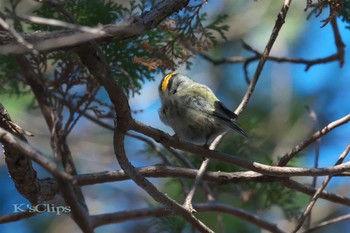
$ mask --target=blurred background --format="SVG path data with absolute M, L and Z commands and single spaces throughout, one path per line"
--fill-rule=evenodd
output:
M 347 47 L 344 67 L 340 67 L 338 62 L 327 63 L 313 66 L 306 72 L 305 65 L 285 63 L 267 62 L 264 68 L 254 93 L 246 109 L 238 118 L 239 125 L 251 136 L 246 142 L 234 134 L 228 134 L 218 150 L 244 156 L 250 160 L 270 164 L 275 162 L 295 145 L 308 137 L 315 129 L 319 129 L 331 122 L 350 113 L 350 72 L 348 43 L 350 34 L 346 24 L 338 20 L 340 34 Z M 236 56 L 247 57 L 255 55 L 242 47 L 241 40 L 262 53 L 269 38 L 282 2 L 270 0 L 260 1 L 239 1 L 217 0 L 208 2 L 202 10 L 208 14 L 208 22 L 218 14 L 227 14 L 226 24 L 230 27 L 226 34 L 227 40 L 220 40 L 216 47 L 203 53 L 216 59 Z M 311 16 L 307 21 L 308 13 L 304 11 L 306 1 L 293 1 L 285 23 L 271 52 L 272 56 L 312 59 L 326 57 L 336 52 L 333 33 L 330 23 L 322 29 L 320 21 L 328 16 L 328 8 L 317 18 Z M 112 143 L 112 132 L 102 128 L 85 119 L 81 119 L 69 137 L 69 145 L 80 174 L 120 169 L 114 155 Z M 293 201 L 294 207 L 282 207 L 277 203 L 270 203 L 266 196 L 257 197 L 258 190 L 269 195 L 278 187 L 246 184 L 231 184 L 224 187 L 213 186 L 213 191 L 218 190 L 220 200 L 245 209 L 279 225 L 282 229 L 289 229 L 288 211 L 301 210 L 307 205 L 308 197 L 299 194 Z M 248 85 L 245 79 L 242 64 L 229 64 L 215 65 L 200 56 L 191 59 L 192 65 L 190 71 L 183 66 L 176 71 L 189 76 L 198 82 L 208 85 L 227 106 L 233 110 L 237 107 L 245 93 Z M 148 195 L 131 181 L 126 181 L 82 187 L 91 214 L 100 214 L 150 206 L 155 204 Z M 33 133 L 36 137 L 28 138 L 30 144 L 52 158 L 49 133 L 39 110 L 28 107 L 33 100 L 31 94 L 16 96 L 0 94 L 0 99 L 14 121 L 25 129 Z M 130 98 L 130 106 L 135 112 L 133 117 L 145 124 L 173 134 L 173 130 L 161 123 L 158 116 L 159 102 L 157 88 L 163 75 L 155 75 L 155 80 L 144 83 L 139 95 Z M 0 232 L 80 232 L 75 224 L 66 216 L 56 217 L 49 213 L 35 216 L 29 219 L 0 225 Z M 350 125 L 344 125 L 334 130 L 320 140 L 320 167 L 332 166 L 350 141 Z M 1 215 L 13 213 L 13 204 L 28 203 L 16 190 L 8 172 L 3 154 L 0 154 L 0 181 L 1 185 L 0 210 Z M 135 167 L 153 165 L 161 162 L 144 143 L 128 137 L 126 150 L 129 158 Z M 97 232 L 169 232 L 153 226 L 162 224 L 153 219 L 147 219 L 104 226 L 96 229 Z M 330 217 L 348 213 L 350 209 L 319 199 L 312 213 L 312 222 L 316 223 Z M 224 216 L 225 232 L 261 232 L 254 226 L 231 216 Z M 169 179 L 151 179 L 159 188 L 173 198 L 181 200 L 181 191 L 178 183 Z M 291 162 L 291 166 L 314 167 L 315 146 L 312 145 Z M 350 190 L 347 178 L 334 177 L 326 189 L 335 193 L 349 197 Z M 22 1 L 20 4 L 23 14 L 30 14 L 37 6 L 34 1 Z M 332 231 L 348 232 L 348 221 L 331 226 Z M 238 170 L 227 165 L 214 163 L 210 169 L 230 171 Z M 318 123 L 315 127 L 305 106 L 310 107 L 317 115 Z M 51 176 L 45 170 L 34 164 L 40 178 Z M 257 62 L 252 62 L 248 68 L 250 78 L 254 74 Z M 311 178 L 295 178 L 302 183 L 311 184 Z M 214 214 L 199 214 L 204 218 L 215 220 Z M 256 198 L 257 202 L 245 201 L 246 193 L 251 201 Z M 196 200 L 201 201 L 205 200 L 200 193 Z M 330 232 L 327 227 L 316 232 Z M 126 5 L 129 1 L 115 1 Z M 0 5 L 6 4 L 6 0 L 2 0 Z M 320 177 L 317 184 L 323 181 Z M 201 164 L 193 159 L 196 164 Z M 185 228 L 183 232 L 190 230 Z

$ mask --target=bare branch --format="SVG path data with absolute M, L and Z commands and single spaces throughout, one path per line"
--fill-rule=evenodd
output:
M 267 56 L 266 60 L 272 61 L 280 63 L 286 63 L 301 64 L 305 65 L 305 71 L 308 71 L 312 66 L 320 64 L 324 64 L 329 63 L 334 61 L 338 61 L 341 67 L 343 66 L 345 57 L 345 45 L 341 37 L 337 23 L 336 18 L 334 18 L 330 21 L 332 28 L 337 52 L 331 55 L 325 57 L 313 59 L 297 58 L 287 57 Z M 239 57 L 237 56 L 225 58 L 215 59 L 205 54 L 201 53 L 200 56 L 214 65 L 231 64 L 243 63 L 245 78 L 248 84 L 250 84 L 249 74 L 247 69 L 250 63 L 262 58 L 263 54 L 257 50 L 253 48 L 243 41 L 242 40 L 243 48 L 254 53 L 254 56 L 246 57 Z
M 183 6 L 183 5 L 188 3 L 188 0 L 182 0 L 181 2 L 174 0 L 165 0 L 156 4 L 150 11 L 146 12 L 139 16 L 134 16 L 115 24 L 104 25 L 101 30 L 97 30 L 97 33 L 90 33 L 73 30 L 63 30 L 52 32 L 36 32 L 28 34 L 20 34 L 24 39 L 26 41 L 32 44 L 36 50 L 43 52 L 44 51 L 55 51 L 79 46 L 89 41 L 96 40 L 100 43 L 105 42 L 117 41 L 134 38 L 144 33 L 148 30 L 155 27 L 163 20 L 174 12 L 179 11 Z M 0 54 L 19 53 L 23 53 L 28 51 L 28 48 L 18 43 L 11 34 L 1 33 L 0 36 L 0 40 L 2 44 L 0 47 Z
M 317 189 L 311 187 L 306 185 L 303 185 L 291 179 L 284 179 L 279 182 L 284 186 L 295 190 L 306 194 L 310 196 L 312 196 L 316 193 Z M 322 194 L 321 192 L 320 197 L 331 202 L 338 203 L 344 205 L 350 206 L 350 199 L 345 196 L 335 194 L 327 192 L 328 191 L 322 191 Z
M 40 212 L 33 212 L 25 211 L 23 212 L 13 213 L 5 215 L 0 216 L 0 224 L 12 222 L 18 221 L 23 219 L 27 219 L 33 216 L 40 214 Z
M 307 207 L 305 209 L 298 221 L 298 222 L 293 231 L 293 233 L 296 233 L 302 226 L 302 225 L 306 218 L 310 213 L 317 200 L 322 192 L 329 182 L 331 180 L 332 176 L 327 176 L 322 183 L 321 187 L 315 193 Z M 342 163 L 349 152 L 350 150 L 350 144 L 347 145 L 347 146 L 341 155 L 340 155 L 338 160 L 335 165 L 341 164 Z
M 51 104 L 50 97 L 44 84 L 42 81 L 41 76 L 36 74 L 28 60 L 24 55 L 15 55 L 15 58 L 20 67 L 27 82 L 30 86 L 37 100 L 42 113 L 46 121 L 51 134 L 51 146 L 56 159 L 61 162 L 66 172 L 72 175 L 76 175 L 77 173 L 69 148 L 66 141 L 68 132 L 67 131 L 63 131 L 60 117 L 56 114 L 54 106 Z M 84 196 L 80 188 L 73 186 L 64 179 L 57 177 L 57 183 L 66 203 L 71 206 L 71 212 L 75 221 L 84 232 L 93 232 L 88 221 L 88 211 Z
M 250 171 L 244 172 L 227 172 L 220 171 L 216 172 L 205 172 L 202 179 L 208 182 L 212 182 L 223 185 L 224 184 L 230 184 L 254 182 L 279 182 L 284 186 L 298 191 L 310 196 L 313 196 L 317 190 L 312 187 L 304 185 L 292 180 L 278 177 L 265 176 L 255 172 Z M 198 170 L 194 169 L 175 167 L 160 165 L 154 166 L 136 168 L 140 174 L 145 177 L 160 178 L 176 178 L 195 179 L 198 173 Z M 101 183 L 123 181 L 131 178 L 122 170 L 117 170 L 115 171 L 108 171 L 89 174 L 83 174 L 75 176 L 76 184 L 80 186 L 99 184 Z M 323 190 L 319 197 L 332 202 L 350 206 L 350 199 L 344 196 L 338 195 Z
M 337 120 L 332 122 L 318 131 L 314 133 L 311 137 L 295 146 L 291 151 L 286 154 L 279 160 L 278 165 L 279 166 L 284 166 L 298 153 L 303 150 L 314 142 L 334 129 L 340 126 L 349 122 L 350 120 L 350 114 L 347 115 Z
M 40 193 L 40 188 L 39 183 L 37 178 L 37 174 L 33 167 L 30 159 L 25 156 L 16 148 L 5 142 L 3 142 L 3 147 L 4 151 L 5 159 L 9 172 L 10 176 L 14 183 L 16 188 L 21 195 L 30 201 L 33 205 L 37 204 L 39 199 Z M 24 143 L 27 143 L 27 139 L 24 136 L 27 131 L 24 130 L 13 122 L 11 120 L 10 116 L 2 104 L 0 102 L 0 128 L 10 132 L 16 137 Z
M 143 209 L 123 211 L 109 214 L 96 215 L 91 216 L 91 220 L 95 228 L 107 224 L 123 222 L 129 220 L 141 219 L 145 218 L 154 217 L 165 217 L 171 215 L 171 210 L 163 207 L 152 207 Z M 194 208 L 200 212 L 212 212 L 225 213 L 231 215 L 249 222 L 262 228 L 270 231 L 276 233 L 284 233 L 284 231 L 279 228 L 275 225 L 257 216 L 237 208 L 232 207 L 228 205 L 223 204 L 214 202 L 208 203 L 202 203 L 194 204 Z
M 342 221 L 349 220 L 350 218 L 350 214 L 345 214 L 347 215 L 340 216 L 326 221 L 322 222 L 321 223 L 302 232 L 302 233 L 306 233 L 313 232 L 318 229 L 323 227 L 338 223 Z
M 115 107 L 117 119 L 117 126 L 114 132 L 114 147 L 116 156 L 120 165 L 127 174 L 132 178 L 134 182 L 145 190 L 152 198 L 168 207 L 183 217 L 197 229 L 203 232 L 213 232 L 208 227 L 196 218 L 188 211 L 176 202 L 157 190 L 155 186 L 141 175 L 137 171 L 132 165 L 127 158 L 124 149 L 124 138 L 126 133 L 134 123 L 133 119 L 131 117 L 131 113 L 127 98 L 126 97 L 121 88 L 111 77 L 110 69 L 105 59 L 103 54 L 99 48 L 94 42 L 77 51 L 80 58 L 90 71 L 99 81 L 106 90 L 111 100 Z M 153 27 L 171 13 L 174 7 L 180 9 L 189 2 L 184 0 L 181 4 L 179 1 L 174 1 L 175 5 L 168 3 L 168 5 L 163 5 L 166 1 L 158 3 L 151 11 L 151 15 L 155 17 L 149 27 Z M 146 21 L 150 15 L 149 13 L 144 15 Z M 164 15 L 158 15 L 159 11 L 163 11 Z M 141 31 L 142 34 L 145 31 Z
M 247 182 L 270 182 L 274 181 L 274 177 L 267 177 L 262 175 L 255 172 L 221 172 L 207 172 L 204 174 L 203 179 L 209 182 L 214 182 L 220 184 L 236 183 Z M 156 165 L 154 166 L 150 166 L 137 168 L 139 173 L 146 177 L 161 178 L 171 177 L 174 178 L 178 178 L 195 179 L 198 170 L 194 169 L 178 167 L 167 166 L 161 165 Z M 83 174 L 75 176 L 76 185 L 82 186 L 108 182 L 124 181 L 131 178 L 122 170 L 116 170 L 114 171 L 109 171 L 87 174 Z
M 19 46 L 21 46 L 27 50 L 31 51 L 34 54 L 39 54 L 38 50 L 36 50 L 32 44 L 26 41 L 20 33 L 19 33 L 8 24 L 3 18 L 3 15 L 0 11 L 0 26 L 9 32 L 9 36 L 15 39 Z M 2 50 L 0 46 L 0 48 L 0 54 L 3 52 L 1 52 Z
M 339 61 L 340 67 L 342 67 L 344 63 L 345 57 L 345 45 L 343 41 L 342 40 L 339 30 L 336 18 L 332 18 L 330 22 L 331 22 L 331 24 L 334 36 L 336 48 L 337 48 L 337 52 L 336 55 Z
M 95 215 L 90 216 L 90 221 L 91 221 L 94 228 L 108 224 L 118 223 L 123 222 L 130 220 L 134 220 L 147 218 L 154 217 L 165 217 L 171 215 L 171 210 L 165 207 L 151 207 L 147 208 L 134 210 L 123 211 L 114 213 Z
M 0 142 L 9 144 L 20 151 L 23 155 L 39 164 L 41 166 L 46 170 L 55 176 L 71 182 L 74 180 L 73 176 L 63 171 L 59 170 L 57 165 L 48 159 L 47 159 L 45 155 L 31 147 L 30 145 L 20 140 L 5 130 L 1 128 L 0 129 Z
M 286 232 L 276 226 L 276 225 L 264 220 L 258 216 L 228 205 L 214 202 L 215 203 L 201 204 L 195 204 L 194 206 L 197 211 L 200 212 L 214 211 L 216 212 L 229 214 L 237 217 L 244 220 L 252 223 L 257 226 L 258 226 L 263 229 L 269 230 L 270 232 L 279 233 L 284 233 Z
M 324 175 L 333 175 L 341 173 L 345 171 L 350 168 L 350 162 L 330 167 L 322 168 L 306 168 L 284 167 L 269 166 L 267 165 L 255 162 L 250 162 L 240 157 L 223 153 L 216 151 L 211 151 L 205 148 L 193 145 L 193 144 L 181 141 L 176 138 L 172 137 L 161 131 L 148 126 L 143 125 L 139 122 L 135 122 L 132 126 L 132 129 L 136 131 L 144 134 L 151 137 L 155 140 L 165 145 L 170 146 L 193 153 L 198 156 L 211 158 L 226 162 L 234 165 L 266 175 L 284 177 L 309 175 L 313 176 Z M 347 117 L 349 121 L 350 119 L 350 114 Z M 337 120 L 335 124 L 340 124 Z M 326 130 L 329 132 L 330 128 Z M 333 121 L 332 125 L 334 126 Z
M 65 28 L 70 29 L 77 31 L 84 32 L 91 34 L 94 34 L 102 36 L 106 34 L 105 33 L 102 29 L 104 29 L 100 26 L 94 28 L 70 23 L 59 20 L 48 18 L 44 18 L 36 16 L 28 16 L 10 15 L 4 14 L 0 12 L 0 16 L 4 17 L 2 18 L 18 19 L 28 23 L 32 23 L 36 24 L 47 25 Z
M 319 130 L 318 117 L 315 111 L 312 109 L 307 105 L 306 106 L 306 110 L 308 111 L 309 115 L 310 118 L 313 124 L 313 131 Z M 321 139 L 317 139 L 315 143 L 315 151 L 314 166 L 315 168 L 319 167 L 319 163 L 320 147 L 320 143 Z M 311 220 L 312 214 L 311 211 L 307 219 L 307 228 L 309 228 L 311 224 Z M 317 178 L 319 178 L 315 176 L 312 180 L 312 187 L 315 188 L 317 184 Z
M 90 46 L 78 51 L 80 58 L 90 71 L 106 89 L 109 96 L 116 109 L 117 121 L 117 126 L 114 135 L 114 145 L 116 156 L 120 165 L 124 170 L 133 180 L 137 184 L 150 194 L 155 200 L 165 205 L 182 216 L 197 229 L 203 232 L 213 232 L 209 228 L 196 218 L 188 211 L 176 202 L 157 190 L 154 185 L 137 172 L 137 171 L 128 160 L 125 154 L 124 147 L 124 138 L 126 133 L 134 122 L 131 117 L 131 113 L 128 101 L 121 88 L 115 83 L 111 77 L 110 70 L 100 50 L 96 44 L 90 44 Z M 143 15 L 147 22 L 149 16 L 154 16 L 155 17 L 149 27 L 155 26 L 162 20 L 170 14 L 175 6 L 178 10 L 189 2 L 184 0 L 180 5 L 178 1 L 173 1 L 174 6 L 166 1 L 162 1 L 157 5 L 148 13 Z M 164 15 L 159 14 L 159 11 L 163 11 Z M 143 33 L 143 30 L 137 30 L 135 31 Z
M 290 3 L 291 5 L 291 0 L 285 0 L 283 5 L 279 13 L 278 14 L 276 22 L 271 35 L 268 42 L 266 46 L 263 54 L 260 59 L 256 69 L 256 71 L 250 84 L 246 93 L 241 102 L 235 111 L 235 112 L 238 116 L 244 109 L 247 105 L 252 94 L 253 94 L 254 90 L 259 78 L 264 66 L 267 59 L 274 43 L 277 38 L 279 32 L 283 25 L 285 21 L 286 16 L 289 9 Z
M 199 169 L 197 174 L 193 185 L 186 197 L 183 205 L 184 205 L 185 208 L 192 212 L 196 212 L 192 205 L 192 200 L 195 192 L 197 188 L 201 182 L 204 175 L 208 166 L 209 166 L 210 159 L 206 158 L 205 157 Z
M 193 209 L 192 202 L 193 197 L 196 190 L 199 186 L 202 183 L 207 193 L 208 200 L 213 201 L 215 200 L 214 194 L 211 191 L 208 186 L 205 182 L 202 182 L 202 179 L 205 173 L 206 172 L 210 162 L 210 158 L 203 158 L 202 164 L 201 165 L 196 176 L 194 183 L 186 197 L 184 203 L 185 208 L 186 208 L 192 212 L 195 212 L 195 209 Z M 223 135 L 220 135 L 210 144 L 209 149 L 214 151 L 221 141 L 225 133 L 221 134 Z

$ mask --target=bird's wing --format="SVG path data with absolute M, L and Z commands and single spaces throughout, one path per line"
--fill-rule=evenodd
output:
M 226 121 L 230 121 L 238 116 L 221 103 L 212 91 L 212 90 L 205 86 L 198 84 L 194 84 L 197 86 L 194 88 L 188 89 L 184 92 L 177 93 L 182 96 L 180 101 L 185 101 L 186 103 L 184 106 L 188 107 L 209 115 L 213 115 L 221 119 Z
M 216 104 L 215 111 L 212 113 L 216 116 L 228 122 L 228 126 L 239 133 L 243 136 L 247 138 L 248 137 L 246 133 L 235 123 L 235 119 L 237 118 L 237 115 L 233 112 L 228 109 L 222 102 L 217 102 L 216 101 L 215 106 Z
M 237 115 L 226 107 L 222 102 L 218 101 L 214 103 L 215 110 L 214 110 L 213 114 L 218 117 L 224 120 L 231 121 L 237 118 Z
M 208 87 L 202 85 L 198 85 L 198 87 L 191 90 L 191 92 L 185 94 L 183 100 L 187 102 L 186 106 L 190 108 L 196 109 L 196 110 L 208 115 L 212 115 L 217 117 L 221 119 L 226 122 L 228 126 L 242 135 L 242 136 L 247 137 L 247 135 L 234 121 L 237 117 L 237 115 L 226 107 L 215 95 Z
M 194 109 L 203 113 L 212 115 L 212 114 L 215 110 L 214 102 L 218 101 L 218 100 L 212 91 L 207 87 L 203 85 L 197 84 L 192 84 L 196 86 L 189 89 L 188 87 L 185 91 L 181 91 L 177 94 L 181 96 L 181 97 L 180 101 L 184 101 L 186 104 L 183 106 Z

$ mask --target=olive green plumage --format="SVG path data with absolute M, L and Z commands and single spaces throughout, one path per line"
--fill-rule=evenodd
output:
M 190 142 L 199 145 L 208 145 L 219 135 L 225 132 L 232 130 L 237 132 L 243 136 L 247 136 L 245 132 L 235 124 L 235 120 L 238 116 L 228 109 L 215 95 L 207 86 L 195 82 L 186 76 L 176 73 L 170 73 L 163 78 L 159 86 L 159 93 L 162 105 L 159 111 L 160 119 L 167 125 L 171 126 L 178 137 L 182 140 Z

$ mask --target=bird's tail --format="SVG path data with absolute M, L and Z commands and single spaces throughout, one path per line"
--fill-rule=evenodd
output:
M 244 130 L 240 128 L 234 121 L 235 120 L 231 120 L 231 122 L 230 126 L 233 130 L 237 132 L 242 136 L 246 138 L 248 138 L 248 135 L 243 131 Z

